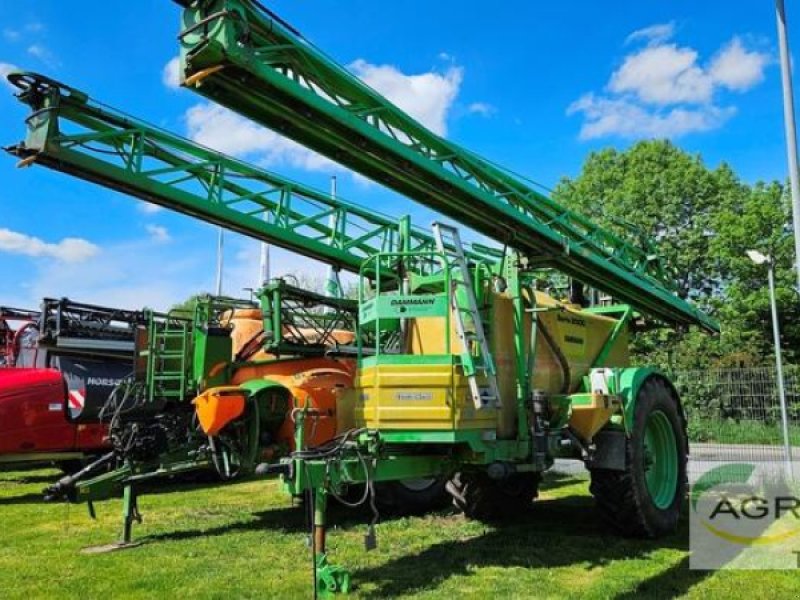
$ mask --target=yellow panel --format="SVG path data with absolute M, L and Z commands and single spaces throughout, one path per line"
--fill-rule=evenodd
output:
M 381 365 L 364 368 L 356 382 L 356 388 L 353 393 L 355 422 L 356 426 L 392 430 L 415 429 L 442 430 L 483 428 L 492 429 L 496 428 L 497 411 L 493 409 L 476 411 L 469 393 L 467 378 L 460 374 L 460 367 L 448 365 Z
M 570 427 L 584 440 L 590 441 L 596 432 L 600 430 L 607 422 L 611 415 L 618 410 L 619 405 L 619 401 L 616 397 L 600 394 L 591 394 L 591 403 L 587 404 L 572 405 L 572 411 L 569 422 Z

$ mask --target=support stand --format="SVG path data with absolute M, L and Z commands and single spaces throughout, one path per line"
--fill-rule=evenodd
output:
M 141 523 L 142 519 L 141 515 L 138 509 L 137 496 L 133 483 L 129 483 L 124 486 L 123 503 L 123 526 L 121 538 L 118 542 L 109 544 L 84 548 L 80 553 L 87 554 L 99 554 L 132 548 L 141 545 L 141 541 L 132 542 L 132 530 L 134 522 Z
M 326 523 L 327 491 L 323 488 L 318 488 L 313 491 L 314 501 L 314 511 L 313 528 L 315 559 L 316 592 L 324 598 L 335 593 L 349 593 L 351 588 L 350 573 L 342 567 L 329 564 L 326 550 Z

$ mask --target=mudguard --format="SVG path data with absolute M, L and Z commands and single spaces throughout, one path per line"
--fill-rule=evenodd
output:
M 624 425 L 627 432 L 629 424 L 633 423 L 638 395 L 639 391 L 646 380 L 651 377 L 659 377 L 668 384 L 678 402 L 679 410 L 685 423 L 685 417 L 679 396 L 668 376 L 662 371 L 654 367 L 630 367 L 619 369 L 619 390 L 615 390 L 622 398 L 624 414 Z

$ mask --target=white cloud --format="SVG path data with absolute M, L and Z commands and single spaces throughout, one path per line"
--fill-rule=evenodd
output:
M 633 139 L 640 137 L 668 138 L 679 137 L 689 133 L 706 131 L 718 128 L 737 112 L 734 107 L 720 108 L 710 104 L 693 107 L 675 107 L 664 109 L 653 109 L 623 98 L 614 99 L 587 94 L 568 107 L 568 114 L 583 113 L 585 120 L 580 131 L 580 138 L 584 140 L 614 136 Z
M 648 43 L 657 44 L 672 38 L 675 30 L 675 22 L 667 22 L 669 23 L 655 24 L 632 32 L 625 40 L 625 44 L 627 44 L 639 41 L 644 41 Z
M 697 52 L 689 48 L 680 48 L 673 44 L 650 46 L 625 58 L 622 66 L 612 74 L 608 87 L 610 91 L 618 94 L 631 93 L 643 102 L 662 105 L 685 102 L 708 102 L 711 98 L 713 87 L 713 81 L 704 70 L 697 65 Z
M 13 89 L 17 89 L 7 80 L 7 75 L 12 72 L 19 70 L 17 66 L 9 63 L 0 62 L 0 79 L 7 85 Z
M 180 62 L 179 57 L 176 56 L 166 63 L 162 71 L 162 81 L 166 87 L 173 89 L 179 89 L 181 84 L 180 67 Z
M 481 102 L 475 102 L 470 104 L 467 108 L 468 112 L 473 114 L 477 114 L 483 116 L 490 116 L 496 113 L 496 108 L 492 105 L 487 103 Z
M 5 40 L 11 42 L 16 42 L 21 40 L 24 34 L 35 34 L 43 32 L 46 27 L 40 22 L 34 21 L 26 24 L 20 29 L 4 28 L 2 33 Z
M 313 171 L 342 169 L 342 167 L 324 157 L 274 132 L 256 124 L 219 105 L 205 103 L 192 106 L 186 113 L 186 120 L 189 137 L 199 143 L 224 153 L 242 157 L 247 156 L 266 166 L 287 165 Z
M 147 306 L 159 310 L 164 310 L 194 294 L 213 290 L 213 260 L 217 228 L 200 223 L 187 225 L 194 230 L 190 240 L 175 240 L 170 244 L 157 244 L 145 233 L 134 239 L 121 240 L 104 246 L 102 251 L 79 263 L 68 263 L 51 260 L 38 260 L 18 278 L 16 297 L 10 299 L 22 306 L 36 306 L 43 297 L 69 297 L 76 300 L 104 305 L 135 309 Z
M 627 138 L 646 137 L 676 137 L 695 132 L 708 131 L 722 126 L 736 111 L 736 107 L 719 105 L 715 99 L 724 91 L 744 92 L 763 80 L 765 67 L 772 61 L 767 53 L 745 48 L 740 38 L 736 36 L 719 49 L 708 64 L 701 63 L 697 50 L 668 41 L 674 33 L 674 23 L 656 25 L 639 30 L 628 36 L 626 43 L 639 41 L 646 44 L 625 56 L 620 67 L 611 74 L 604 94 L 585 94 L 567 108 L 567 114 L 583 114 L 584 120 L 580 133 L 582 140 L 615 135 Z
M 51 68 L 55 68 L 59 66 L 60 62 L 47 47 L 40 43 L 33 43 L 27 49 L 27 53 L 35 58 L 36 58 Z
M 711 78 L 720 85 L 736 91 L 746 91 L 763 80 L 765 67 L 771 62 L 770 56 L 765 53 L 754 51 L 748 51 L 743 45 L 740 37 L 735 37 L 718 52 L 710 64 L 709 71 Z
M 145 214 L 154 214 L 160 212 L 165 209 L 161 206 L 150 202 L 142 201 L 137 202 L 137 210 Z
M 64 263 L 78 263 L 83 262 L 97 255 L 100 250 L 98 246 L 82 238 L 65 238 L 56 243 L 49 243 L 38 238 L 4 228 L 0 228 L 0 251 L 34 257 L 42 257 L 51 258 Z
M 459 67 L 450 67 L 444 73 L 430 72 L 407 76 L 392 65 L 373 65 L 360 58 L 349 65 L 349 69 L 364 82 L 435 133 L 445 137 L 447 129 L 447 116 L 458 93 L 463 79 L 463 69 Z
M 65 296 L 81 301 L 117 307 L 134 309 L 149 307 L 159 310 L 164 310 L 197 292 L 211 289 L 210 270 L 204 268 L 203 259 L 192 253 L 177 254 L 171 249 L 167 252 L 164 246 L 153 244 L 149 239 L 119 242 L 104 249 L 103 253 L 81 264 L 68 264 L 58 265 L 47 263 L 39 265 L 32 277 L 26 290 L 30 298 L 26 303 L 35 305 L 42 297 L 52 296 L 59 297 Z
M 340 165 L 319 154 L 216 104 L 204 103 L 190 107 L 186 112 L 185 117 L 188 136 L 195 141 L 224 153 L 248 159 L 268 167 L 279 166 L 289 166 L 306 170 L 331 172 L 347 170 Z M 363 60 L 357 60 L 349 67 L 354 74 L 431 130 L 441 135 L 446 134 L 447 119 L 459 90 L 463 75 L 462 68 L 450 67 L 444 73 L 430 72 L 413 75 L 407 75 L 390 65 L 375 66 Z M 164 69 L 164 81 L 168 86 L 171 81 L 171 60 Z
M 147 224 L 145 227 L 146 231 L 150 234 L 150 239 L 157 243 L 164 243 L 169 242 L 171 238 L 168 231 L 166 227 L 152 224 Z

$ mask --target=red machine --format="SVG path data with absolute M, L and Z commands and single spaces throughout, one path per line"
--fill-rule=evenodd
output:
M 79 424 L 70 422 L 66 417 L 67 386 L 62 374 L 54 368 L 8 368 L 0 368 L 0 465 L 39 462 L 54 462 L 67 471 L 77 470 L 85 458 L 105 451 L 107 444 L 105 426 L 94 424 Z
M 0 466 L 36 463 L 55 463 L 67 471 L 78 470 L 87 459 L 108 451 L 107 427 L 99 423 L 98 413 L 118 383 L 132 372 L 135 330 L 143 318 L 142 314 L 61 300 L 44 299 L 41 312 L 4 308 L 0 307 Z

